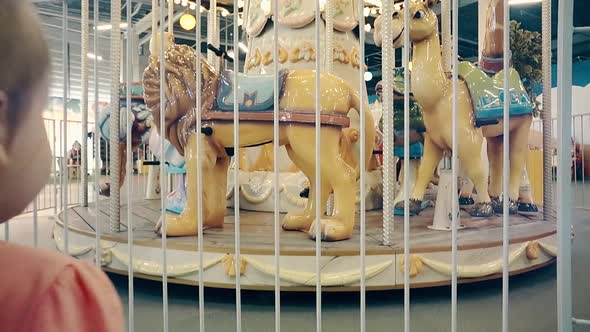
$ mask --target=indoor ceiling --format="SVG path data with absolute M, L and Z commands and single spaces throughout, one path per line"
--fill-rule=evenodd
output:
M 477 0 L 460 0 L 459 5 L 459 56 L 473 60 L 477 59 L 478 47 L 477 43 L 478 25 L 478 7 Z M 52 39 L 60 40 L 61 30 L 62 0 L 35 0 L 47 29 L 50 33 Z M 510 13 L 511 19 L 521 22 L 523 28 L 534 31 L 541 31 L 541 3 L 534 3 L 526 5 L 511 6 Z M 380 77 L 382 57 L 381 50 L 372 44 L 372 32 L 367 35 L 367 43 L 365 51 L 367 64 L 374 78 L 367 86 L 371 90 Z M 574 44 L 573 55 L 575 59 L 583 59 L 590 58 L 590 31 L 588 32 L 575 32 L 573 40 Z M 574 27 L 590 26 L 590 0 L 574 0 Z M 133 21 L 137 24 L 151 12 L 151 0 L 134 0 L 132 8 L 134 12 Z M 77 33 L 79 37 L 80 0 L 68 0 L 71 33 Z M 224 44 L 232 44 L 233 22 L 230 15 L 226 18 L 220 17 L 220 35 L 222 49 Z M 196 39 L 194 33 L 183 30 L 176 21 L 175 28 L 175 33 L 180 43 L 194 45 Z M 553 55 L 554 62 L 556 57 L 557 19 L 558 19 L 557 10 L 558 1 L 554 0 L 552 4 L 552 42 L 554 50 Z M 110 0 L 99 0 L 100 14 L 100 21 L 106 23 L 110 22 Z M 234 3 L 230 0 L 218 0 L 218 4 L 231 11 Z M 201 22 L 202 39 L 206 38 L 206 15 L 203 14 Z M 145 40 L 149 39 L 149 28 L 140 34 L 140 39 Z M 108 32 L 102 36 L 105 40 L 104 45 L 108 46 Z M 374 17 L 366 17 L 367 23 L 373 25 Z M 90 9 L 92 18 L 94 0 L 90 0 Z M 209 8 L 209 2 L 203 0 L 202 4 L 204 8 Z M 122 19 L 126 20 L 126 10 L 122 9 Z M 55 52 L 61 52 L 59 42 L 57 46 Z M 122 0 L 123 7 L 127 1 Z M 56 82 L 63 81 L 58 78 Z M 102 65 L 107 66 L 107 61 Z M 400 59 L 401 55 L 395 58 Z

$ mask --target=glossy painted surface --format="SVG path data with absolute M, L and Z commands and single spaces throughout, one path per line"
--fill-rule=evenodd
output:
M 196 139 L 202 139 L 203 201 L 203 223 L 205 227 L 222 227 L 226 201 L 226 186 L 229 158 L 225 148 L 233 147 L 233 122 L 208 120 L 204 124 L 212 129 L 212 135 L 206 136 L 195 129 L 194 91 L 195 83 L 195 52 L 187 46 L 173 45 L 166 50 L 167 69 L 166 86 L 166 138 L 184 153 L 187 163 L 187 207 L 179 216 L 168 216 L 167 235 L 172 236 L 193 235 L 197 233 L 197 218 L 196 145 Z M 334 208 L 332 216 L 320 219 L 322 230 L 324 240 L 343 240 L 351 236 L 354 223 L 357 165 L 351 165 L 342 157 L 351 146 L 340 144 L 344 133 L 340 127 L 329 125 L 321 127 L 322 143 L 321 184 L 310 183 L 310 198 L 303 212 L 290 212 L 283 220 L 283 229 L 307 231 L 314 228 L 315 204 L 314 196 L 317 186 L 321 186 L 323 209 L 330 193 L 334 192 Z M 300 170 L 310 179 L 315 179 L 315 129 L 313 125 L 289 122 L 282 122 L 279 131 L 280 144 L 285 145 L 289 156 Z M 311 70 L 293 70 L 288 72 L 280 100 L 280 109 L 286 113 L 315 114 L 315 72 Z M 322 73 L 320 79 L 321 88 L 320 105 L 323 114 L 346 117 L 351 108 L 360 109 L 359 95 L 346 81 L 333 75 Z M 253 146 L 271 142 L 273 138 L 273 121 L 244 121 L 239 128 L 239 146 Z M 204 117 L 216 112 L 213 108 L 219 74 L 201 58 L 202 87 L 203 103 L 200 111 Z M 159 72 L 157 59 L 153 58 L 144 75 L 145 97 L 148 106 L 154 113 L 154 119 L 159 119 Z M 367 161 L 369 161 L 375 136 L 375 127 L 371 114 L 367 111 L 365 122 Z M 154 120 L 157 127 L 160 121 Z
M 413 95 L 424 109 L 424 121 L 426 129 L 424 155 L 418 174 L 418 178 L 411 195 L 411 199 L 422 200 L 425 190 L 440 159 L 445 152 L 451 152 L 452 142 L 452 104 L 453 96 L 452 81 L 443 71 L 441 57 L 441 47 L 439 41 L 437 16 L 424 2 L 412 2 L 409 9 L 411 17 L 410 24 L 410 39 L 413 44 L 413 68 L 411 80 Z M 476 128 L 472 100 L 467 86 L 464 81 L 460 81 L 457 93 L 458 115 L 458 157 L 468 177 L 472 179 L 482 202 L 490 202 L 489 195 L 498 196 L 501 191 L 502 161 L 502 120 L 499 124 Z M 511 118 L 510 125 L 510 198 L 516 199 L 526 155 L 531 115 Z M 394 46 L 399 48 L 403 43 L 403 18 L 404 14 L 403 10 L 394 14 L 393 24 Z M 488 138 L 488 153 L 491 165 L 491 180 L 488 188 L 488 174 L 485 174 L 480 154 L 483 137 Z

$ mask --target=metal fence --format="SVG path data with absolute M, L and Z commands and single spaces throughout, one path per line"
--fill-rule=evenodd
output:
M 558 117 L 553 121 L 552 132 L 557 132 L 555 145 L 551 147 L 556 184 L 557 205 L 558 269 L 558 331 L 572 331 L 572 323 L 587 324 L 586 320 L 572 319 L 571 240 L 572 201 L 570 180 L 585 182 L 585 155 L 577 146 L 585 143 L 584 124 L 590 121 L 590 114 L 571 115 L 572 20 L 573 0 L 563 0 L 558 3 Z M 384 74 L 384 197 L 383 244 L 391 244 L 393 233 L 403 232 L 403 260 L 404 331 L 410 331 L 411 260 L 410 235 L 410 186 L 409 172 L 404 173 L 404 200 L 403 229 L 394 229 L 393 202 L 394 185 L 393 156 L 393 113 L 392 76 Z M 81 180 L 71 175 L 75 173 L 80 177 L 87 177 L 86 171 L 59 158 L 67 158 L 68 132 L 82 132 L 78 125 L 64 116 L 67 126 L 49 120 L 45 124 L 50 128 L 55 161 L 52 167 L 52 183 L 41 192 L 33 207 L 35 214 L 38 209 L 64 207 L 81 202 Z M 274 161 L 273 259 L 270 270 L 274 273 L 275 311 L 275 331 L 281 330 L 281 259 L 278 162 L 281 118 L 278 93 L 274 93 L 273 132 L 272 133 Z M 410 31 L 410 21 L 414 19 L 409 0 L 404 0 L 402 9 L 389 0 L 382 3 L 383 25 L 383 73 L 393 73 L 395 54 L 392 47 L 395 36 L 391 35 L 393 18 L 403 16 L 404 31 Z M 320 184 L 326 173 L 322 168 L 320 149 L 322 145 L 321 100 L 322 90 L 320 72 L 330 73 L 330 66 L 322 67 L 319 54 L 314 61 L 315 74 L 312 94 L 315 98 L 313 126 L 315 130 L 314 159 L 312 183 Z M 365 193 L 366 173 L 360 171 L 360 212 L 359 265 L 360 318 L 358 331 L 366 331 L 366 228 Z M 326 276 L 322 269 L 322 239 L 325 234 L 321 222 L 316 222 L 310 232 L 315 239 L 315 263 L 310 284 L 315 288 L 316 331 L 322 331 L 322 293 Z M 509 201 L 505 198 L 503 208 L 502 249 L 502 331 L 508 331 L 509 299 Z M 234 195 L 234 216 L 235 234 L 231 264 L 235 272 L 236 330 L 242 331 L 241 300 L 241 265 L 240 204 L 239 195 Z M 451 59 L 458 59 L 458 1 L 442 1 L 443 41 Z M 457 331 L 458 237 L 459 222 L 457 209 L 454 204 L 450 227 L 452 231 L 451 254 L 451 331 Z M 198 248 L 197 271 L 204 271 L 202 162 L 203 140 L 196 139 L 197 190 Z M 110 176 L 112 195 L 110 202 L 96 202 L 111 205 L 110 223 L 112 233 L 120 228 L 119 173 L 118 152 L 111 150 Z M 167 221 L 162 211 L 161 272 L 163 299 L 163 331 L 168 331 L 168 313 L 169 249 L 167 245 Z M 405 69 L 404 90 L 404 153 L 409 156 L 410 34 L 405 32 L 402 62 Z M 167 2 L 152 0 L 152 34 L 161 46 L 165 44 L 166 20 Z M 237 83 L 240 67 L 240 36 L 242 28 L 237 22 L 241 20 L 239 2 L 233 2 L 233 83 Z M 452 104 L 453 150 L 458 151 L 458 60 L 449 61 L 452 77 Z M 504 99 L 503 195 L 508 198 L 509 160 L 509 98 Z M 127 245 L 129 293 L 128 313 L 129 331 L 134 331 L 134 245 Z M 127 243 L 134 244 L 133 195 L 139 190 L 131 179 L 125 188 L 128 214 Z M 237 157 L 240 149 L 240 131 L 238 89 L 233 88 L 233 143 L 229 144 Z M 335 1 L 315 1 L 315 50 L 321 50 L 321 11 L 331 12 Z M 113 46 L 119 43 L 121 20 L 121 0 L 111 0 Z M 209 2 L 208 43 L 218 47 L 216 0 Z M 365 127 L 366 97 L 363 93 L 365 71 L 361 61 L 358 71 L 360 98 L 360 128 Z M 198 311 L 200 332 L 205 330 L 203 272 L 197 278 L 199 306 Z M 313 215 L 317 221 L 323 219 L 321 186 L 315 186 L 317 192 L 309 198 L 315 200 Z M 457 201 L 458 154 L 453 154 L 451 159 L 453 186 L 453 201 Z M 114 60 L 112 102 L 119 100 L 118 61 Z M 161 88 L 165 85 L 164 47 L 160 46 L 158 52 Z M 274 42 L 272 54 L 276 60 L 280 58 L 278 23 L 273 28 Z M 160 181 L 163 194 L 169 193 L 166 167 L 160 167 Z M 355 11 L 359 26 L 364 27 L 364 1 L 359 1 Z M 239 193 L 239 158 L 236 158 L 233 173 L 234 193 Z M 70 253 L 68 221 L 65 213 L 63 252 Z M 365 130 L 360 130 L 360 166 L 365 164 Z M 96 263 L 99 267 L 102 261 L 100 240 L 101 230 L 96 229 Z M 365 30 L 360 28 L 359 59 L 364 59 Z M 130 1 L 127 6 L 127 37 L 133 34 Z M 508 30 L 504 30 L 504 68 L 508 67 Z M 201 65 L 196 57 L 196 91 L 201 91 Z M 82 0 L 82 26 L 88 23 L 88 0 Z M 127 179 L 133 178 L 133 157 L 130 152 L 127 156 Z M 130 81 L 130 58 L 132 43 L 128 43 L 125 78 Z M 100 170 L 94 168 L 95 177 L 88 187 L 98 192 Z M 111 138 L 118 139 L 118 118 L 113 121 Z M 279 17 L 279 1 L 272 0 L 272 15 Z M 279 62 L 275 60 L 271 70 L 275 78 L 279 76 Z M 165 90 L 160 88 L 160 109 L 165 109 Z M 197 0 L 192 9 L 200 19 L 201 1 Z M 195 39 L 201 45 L 201 25 L 197 24 Z M 551 0 L 543 0 L 544 17 L 551 6 Z M 201 112 L 196 112 L 196 128 L 202 128 Z M 160 126 L 160 145 L 164 146 L 165 126 Z M 175 9 L 171 0 L 168 4 L 168 17 L 172 17 Z M 67 2 L 64 2 L 64 29 L 67 29 Z M 334 23 L 331 15 L 326 15 L 326 25 L 330 29 Z M 201 108 L 201 94 L 196 93 L 195 108 Z M 543 125 L 537 121 L 532 126 L 543 134 Z M 127 129 L 127 148 L 131 151 L 130 128 Z M 503 18 L 505 28 L 509 26 L 509 10 Z M 508 75 L 506 70 L 504 91 L 509 91 Z M 82 32 L 82 43 L 89 43 L 88 34 Z M 209 62 L 221 61 L 209 52 Z M 114 59 L 120 58 L 116 47 L 112 47 Z M 161 210 L 166 211 L 166 200 L 161 198 Z M 274 90 L 279 91 L 278 79 L 274 79 Z M 409 158 L 405 158 L 404 167 L 409 170 Z M 98 25 L 98 14 L 94 12 L 94 24 Z M 163 110 L 159 122 L 165 123 Z M 99 1 L 94 0 L 94 8 L 98 8 Z M 508 0 L 504 0 L 504 6 L 508 8 Z M 146 157 L 145 146 L 141 157 Z M 117 148 L 119 141 L 112 141 Z M 68 83 L 64 81 L 64 92 Z

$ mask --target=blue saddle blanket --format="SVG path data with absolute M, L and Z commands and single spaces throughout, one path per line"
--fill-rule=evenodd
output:
M 238 107 L 240 111 L 251 112 L 272 111 L 274 104 L 274 75 L 259 75 L 255 76 L 242 74 L 238 74 L 237 95 Z M 217 107 L 219 111 L 234 111 L 233 80 L 234 76 L 232 71 L 223 71 L 220 78 L 220 83 L 217 96 Z M 281 93 L 287 71 L 282 69 L 279 73 L 279 93 Z
M 420 158 L 423 156 L 424 150 L 424 146 L 422 142 L 416 142 L 409 145 L 409 158 L 413 159 L 416 158 Z M 404 146 L 394 146 L 394 156 L 400 158 L 404 158 Z
M 461 62 L 459 66 L 459 75 L 464 78 L 469 89 L 473 105 L 476 122 L 477 125 L 495 124 L 503 117 L 504 101 L 506 94 L 504 88 L 504 72 L 502 71 L 491 77 L 487 76 L 481 69 L 476 67 L 471 62 Z M 532 113 L 533 104 L 523 86 L 519 75 L 514 68 L 509 68 L 509 116 L 527 115 Z

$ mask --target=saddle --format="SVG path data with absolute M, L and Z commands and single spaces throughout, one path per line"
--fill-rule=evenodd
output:
M 465 80 L 472 99 L 476 127 L 497 124 L 503 116 L 505 94 L 504 87 L 504 73 L 503 69 L 490 78 L 482 69 L 475 66 L 473 63 L 464 61 L 459 63 L 459 75 Z M 509 84 L 510 88 L 509 97 L 509 116 L 519 116 L 532 114 L 533 105 L 521 81 L 519 74 L 514 68 L 509 68 Z
M 274 101 L 275 93 L 279 93 L 279 98 L 282 96 L 286 78 L 290 71 L 284 69 L 278 72 L 278 81 L 279 92 L 274 92 L 274 75 L 249 75 L 238 73 L 237 98 L 239 114 L 238 116 L 240 121 L 255 121 L 272 122 L 274 118 Z M 234 101 L 234 72 L 230 70 L 226 70 L 221 72 L 218 90 L 216 95 L 215 108 L 206 112 L 202 116 L 203 120 L 227 121 L 233 121 Z M 279 121 L 311 124 L 315 124 L 315 116 L 314 112 L 289 112 L 280 110 Z M 335 114 L 320 114 L 320 121 L 322 125 L 332 125 L 344 127 L 349 127 L 349 122 L 348 118 Z

